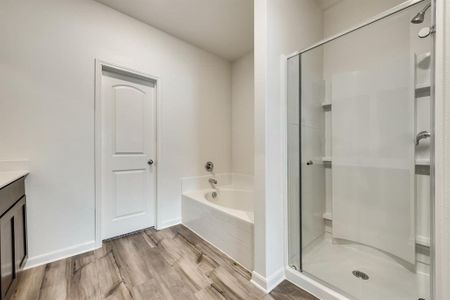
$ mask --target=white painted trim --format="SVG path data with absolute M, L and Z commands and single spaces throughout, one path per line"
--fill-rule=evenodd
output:
M 161 150 L 162 116 L 161 80 L 159 77 L 129 68 L 110 63 L 99 59 L 95 59 L 95 98 L 94 102 L 95 118 L 94 150 L 95 160 L 95 243 L 96 247 L 101 247 L 102 243 L 101 216 L 102 203 L 101 186 L 101 159 L 102 155 L 101 150 L 101 101 L 102 79 L 102 72 L 104 67 L 115 70 L 119 72 L 126 73 L 150 80 L 155 82 L 156 90 L 156 138 L 155 136 L 156 144 L 155 173 L 156 173 L 155 192 L 155 223 L 157 228 L 166 228 L 159 225 L 159 217 L 158 176 L 158 166 L 161 160 Z
M 181 220 L 181 218 L 177 218 L 173 219 L 164 221 L 161 220 L 161 221 L 157 223 L 156 228 L 158 230 L 160 230 L 174 226 L 182 223 Z
M 28 269 L 49 263 L 77 255 L 94 250 L 99 248 L 96 244 L 95 240 L 83 243 L 65 248 L 54 251 L 44 254 L 32 257 L 28 259 L 24 269 Z
M 294 284 L 298 286 L 320 299 L 333 300 L 348 300 L 350 299 L 342 295 L 330 288 L 297 271 L 287 268 L 285 271 L 286 279 Z
M 288 92 L 288 76 L 287 72 L 288 68 L 288 56 L 282 55 L 280 59 L 280 64 L 281 76 L 280 81 L 281 117 L 280 116 L 281 124 L 281 133 L 282 143 L 281 147 L 282 159 L 282 172 L 281 176 L 282 192 L 283 218 L 283 262 L 286 267 L 289 263 L 289 236 L 288 229 L 289 231 L 288 208 L 288 168 L 287 166 L 288 162 L 287 145 L 288 141 L 287 124 Z
M 250 281 L 253 285 L 257 287 L 257 288 L 265 293 L 268 293 L 264 286 L 266 285 L 266 281 L 264 277 L 255 271 L 252 272 L 252 277 Z
M 435 121 L 434 134 L 434 172 L 434 220 L 431 243 L 435 247 L 432 247 L 432 289 L 433 299 L 449 299 L 450 295 L 448 289 L 449 282 L 448 265 L 450 258 L 447 235 L 448 222 L 446 219 L 447 210 L 446 212 L 447 179 L 446 168 L 449 163 L 446 153 L 446 133 L 445 114 L 446 114 L 445 95 L 445 68 L 446 60 L 445 46 L 446 28 L 445 11 L 446 13 L 445 0 L 435 0 L 431 2 L 434 7 L 434 20 L 436 32 L 435 34 L 434 94 L 434 117 Z
M 266 278 L 261 275 L 255 271 L 252 272 L 252 274 L 251 283 L 257 287 L 259 289 L 267 294 L 269 293 L 278 285 L 285 279 L 285 271 L 283 267 Z

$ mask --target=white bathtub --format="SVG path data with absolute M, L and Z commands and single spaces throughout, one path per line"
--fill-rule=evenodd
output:
M 184 192 L 182 196 L 182 223 L 210 243 L 239 263 L 248 270 L 253 270 L 253 225 L 254 221 L 253 208 L 253 192 L 247 189 L 225 188 L 219 188 L 218 196 L 214 200 L 211 194 L 214 190 L 210 189 Z

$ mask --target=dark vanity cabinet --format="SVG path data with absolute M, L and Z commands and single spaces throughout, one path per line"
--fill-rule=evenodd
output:
M 15 287 L 20 276 L 20 273 L 24 266 L 27 258 L 27 241 L 26 218 L 26 201 L 24 183 L 24 176 L 5 186 L 0 189 L 0 268 L 1 280 L 0 284 L 1 294 L 1 300 L 8 299 L 14 293 Z

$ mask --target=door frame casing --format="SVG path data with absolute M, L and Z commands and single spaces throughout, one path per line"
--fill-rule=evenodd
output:
M 158 164 L 161 151 L 160 152 L 161 125 L 160 127 L 161 115 L 161 80 L 158 76 L 150 75 L 140 71 L 137 71 L 131 68 L 121 66 L 98 59 L 95 59 L 95 90 L 94 113 L 95 124 L 94 139 L 94 146 L 95 192 L 95 246 L 99 249 L 102 245 L 102 158 L 102 79 L 104 70 L 121 74 L 154 82 L 156 90 L 156 99 L 155 103 L 156 109 L 156 122 L 155 139 L 156 145 L 155 162 L 154 166 L 155 170 L 155 190 L 153 191 L 155 201 L 154 210 L 155 224 L 158 228 L 158 203 Z
M 449 147 L 446 143 L 448 139 L 447 137 L 450 133 L 447 127 L 446 117 L 449 113 L 449 108 L 446 97 L 446 90 L 448 90 L 448 84 L 446 81 L 446 68 L 449 50 L 445 46 L 446 39 L 449 35 L 448 18 L 448 11 L 445 0 L 432 0 L 432 10 L 435 29 L 434 52 L 434 87 L 432 87 L 434 106 L 432 108 L 434 116 L 434 136 L 432 137 L 434 141 L 434 148 L 432 152 L 432 165 L 434 168 L 433 176 L 431 179 L 434 184 L 432 187 L 434 201 L 433 202 L 434 206 L 431 211 L 434 219 L 431 227 L 433 250 L 431 254 L 433 265 L 431 271 L 433 275 L 431 284 L 432 290 L 432 299 L 448 299 L 450 296 L 450 291 L 448 287 L 450 280 L 450 273 L 448 270 L 448 265 L 450 261 L 450 242 L 448 235 L 450 231 L 448 228 L 448 217 L 450 213 L 448 194 L 449 189 L 447 181 L 450 176 L 447 165 L 450 163 L 448 155 Z

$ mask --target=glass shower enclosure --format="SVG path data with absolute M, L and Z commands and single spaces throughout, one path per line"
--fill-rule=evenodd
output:
M 419 2 L 351 32 L 308 49 L 288 59 L 287 169 L 288 219 L 288 266 L 305 274 L 353 299 L 430 299 L 431 239 L 430 229 L 432 200 L 430 196 L 430 160 L 431 138 L 432 35 L 418 37 L 418 32 L 431 25 L 428 17 L 422 24 L 412 24 L 411 19 L 428 3 Z

